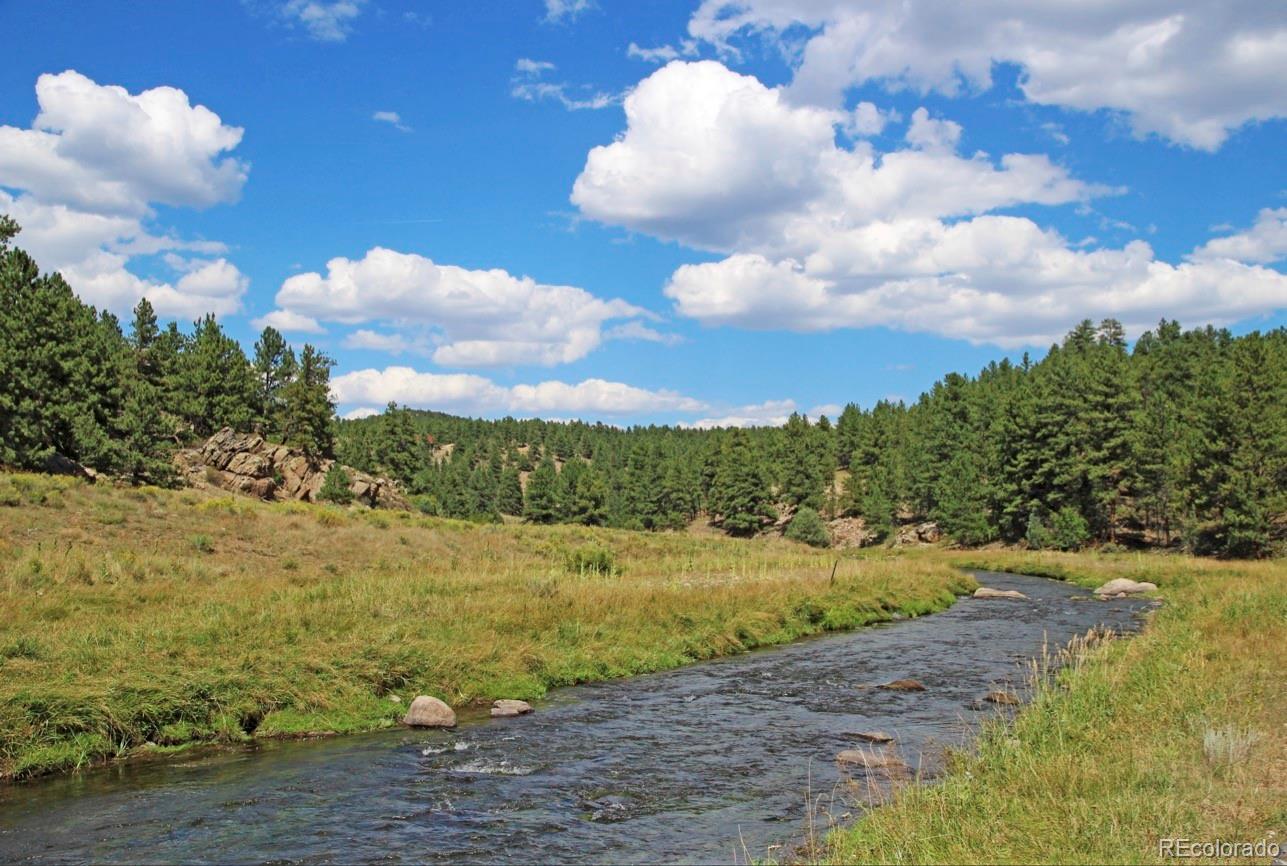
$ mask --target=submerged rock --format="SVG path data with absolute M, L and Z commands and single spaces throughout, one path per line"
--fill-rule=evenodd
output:
M 1003 590 L 987 587 L 979 587 L 974 592 L 972 597 L 980 599 L 1025 599 L 1028 597 L 1024 593 L 1014 590 Z
M 444 702 L 431 696 L 420 695 L 413 700 L 403 720 L 404 724 L 414 727 L 454 727 L 456 723 L 456 716 L 453 710 Z
M 897 755 L 887 750 L 859 749 L 843 750 L 835 758 L 840 765 L 855 766 L 864 769 L 906 769 L 907 764 Z
M 871 743 L 882 744 L 892 743 L 895 740 L 893 736 L 881 731 L 868 731 L 864 732 L 858 732 L 852 735 L 860 740 Z
M 1158 587 L 1150 582 L 1139 582 L 1124 578 L 1118 578 L 1107 582 L 1096 590 L 1096 595 L 1103 599 L 1156 591 Z
M 531 705 L 524 701 L 509 699 L 500 699 L 493 702 L 490 712 L 491 717 L 495 718 L 506 717 L 513 717 L 533 712 Z
M 925 691 L 926 687 L 918 681 L 913 679 L 899 679 L 881 685 L 878 687 L 887 690 L 909 692 L 914 692 Z

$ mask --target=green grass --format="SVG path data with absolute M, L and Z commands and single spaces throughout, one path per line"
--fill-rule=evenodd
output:
M 77 767 L 137 752 L 269 737 L 353 732 L 395 725 L 415 694 L 432 694 L 458 706 L 500 697 L 531 699 L 556 686 L 655 671 L 814 634 L 943 609 L 975 582 L 945 561 L 848 556 L 831 574 L 836 555 L 789 542 L 624 532 L 568 526 L 479 525 L 406 513 L 383 513 L 156 490 L 129 490 L 26 475 L 0 475 L 0 488 L 17 491 L 18 504 L 0 507 L 0 778 L 13 779 Z
M 955 555 L 953 560 L 972 567 L 1048 575 L 1091 587 L 1118 576 L 1158 583 L 1165 603 L 1141 636 L 1074 648 L 1056 676 L 1035 677 L 1035 700 L 1010 724 L 997 721 L 984 726 L 975 751 L 956 755 L 947 777 L 933 784 L 909 786 L 851 827 L 833 832 L 821 857 L 825 862 L 940 863 L 1163 863 L 1158 842 L 1165 837 L 1256 841 L 1281 837 L 1287 825 L 1287 721 L 1282 702 L 1287 690 L 1287 563 L 1229 563 L 1159 555 L 1035 554 L 991 551 Z

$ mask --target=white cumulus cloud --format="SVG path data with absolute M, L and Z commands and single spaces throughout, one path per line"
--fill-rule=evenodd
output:
M 343 374 L 332 381 L 333 395 L 340 405 L 384 405 L 391 401 L 404 405 L 478 414 L 498 412 L 546 416 L 552 413 L 588 418 L 604 415 L 624 415 L 655 412 L 698 412 L 706 407 L 702 402 L 671 391 L 644 389 L 618 382 L 590 379 L 573 384 L 555 380 L 509 386 L 500 385 L 488 378 L 474 374 L 421 372 L 406 366 L 393 366 L 382 369 L 365 369 Z
M 961 155 L 961 125 L 918 108 L 905 130 L 906 147 L 883 153 L 863 139 L 846 148 L 837 144 L 835 131 L 853 122 L 845 113 L 789 100 L 787 93 L 710 61 L 687 63 L 675 61 L 643 80 L 625 101 L 626 129 L 613 143 L 591 149 L 571 199 L 588 217 L 726 255 L 720 261 L 678 267 L 664 289 L 680 313 L 708 324 L 807 331 L 880 325 L 1008 346 L 1048 343 L 1082 318 L 1118 317 L 1135 332 L 1165 316 L 1226 323 L 1287 305 L 1287 275 L 1258 265 L 1278 254 L 1281 218 L 1267 211 L 1250 233 L 1208 244 L 1187 263 L 1158 262 L 1149 244 L 1138 240 L 1116 249 L 1071 242 L 1029 218 L 993 213 L 1017 205 L 1079 204 L 1116 191 L 1079 180 L 1041 154 Z
M 778 45 L 797 65 L 789 95 L 794 102 L 838 107 L 847 88 L 874 80 L 891 88 L 948 94 L 988 89 L 996 62 L 1020 66 L 1019 86 L 1030 102 L 1084 111 L 1106 109 L 1122 113 L 1138 135 L 1157 134 L 1175 143 L 1215 151 L 1231 132 L 1247 123 L 1287 116 L 1287 19 L 1279 3 L 1245 0 L 1214 3 L 1203 0 L 1104 0 L 1092 3 L 1037 3 L 1009 0 L 957 4 L 919 0 L 704 0 L 689 22 L 690 35 L 734 56 L 738 38 L 766 38 Z
M 603 300 L 576 286 L 542 284 L 531 277 L 516 277 L 501 269 L 475 270 L 439 264 L 423 256 L 376 247 L 357 260 L 340 257 L 329 260 L 325 274 L 314 272 L 295 275 L 285 280 L 275 299 L 282 310 L 320 320 L 351 324 L 384 323 L 395 328 L 431 334 L 434 344 L 432 360 L 446 366 L 495 366 L 517 364 L 553 365 L 578 360 L 602 344 L 605 321 L 648 318 L 647 312 L 620 299 Z M 410 348 L 406 340 L 394 343 L 371 332 L 349 338 L 364 342 L 366 348 Z
M 1261 210 L 1255 223 L 1249 230 L 1213 239 L 1194 251 L 1191 258 L 1198 261 L 1220 258 L 1249 263 L 1268 264 L 1287 258 L 1287 208 L 1267 209 Z
M 45 269 L 59 271 L 85 301 L 121 314 L 146 295 L 161 315 L 188 316 L 237 312 L 248 283 L 217 242 L 184 240 L 149 229 L 154 204 L 202 208 L 238 199 L 249 167 L 228 153 L 242 140 L 242 129 L 226 125 L 206 106 L 193 106 L 182 89 L 159 87 L 132 94 L 118 86 L 100 85 L 74 70 L 39 76 L 35 89 L 39 110 L 31 129 L 0 125 L 0 210 L 14 217 L 24 228 L 17 242 Z M 132 258 L 168 252 L 165 261 L 180 276 L 172 282 L 140 277 L 127 268 Z M 184 258 L 175 252 L 196 253 L 219 258 Z

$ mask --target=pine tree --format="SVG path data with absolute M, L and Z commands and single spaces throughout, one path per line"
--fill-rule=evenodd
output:
M 259 422 L 266 435 L 281 435 L 283 426 L 280 417 L 284 389 L 297 376 L 295 354 L 279 331 L 271 327 L 265 327 L 255 344 L 253 367 L 256 380 L 256 400 L 255 411 Z
M 496 500 L 496 505 L 499 512 L 504 515 L 517 516 L 523 514 L 524 501 L 520 475 L 516 466 L 510 465 L 503 470 L 500 476 Z
M 732 430 L 724 441 L 720 454 L 711 493 L 712 506 L 718 516 L 721 527 L 732 535 L 752 535 L 775 517 L 768 478 L 760 459 L 753 449 L 748 435 L 742 430 Z
M 254 415 L 255 384 L 252 370 L 239 344 L 225 334 L 213 315 L 207 315 L 198 321 L 180 356 L 177 390 L 181 402 L 180 415 L 197 436 L 207 436 L 225 426 L 238 430 L 247 430 Z
M 307 343 L 300 355 L 296 376 L 282 390 L 281 425 L 283 437 L 287 443 L 304 449 L 312 458 L 327 458 L 334 455 L 334 432 L 333 428 L 335 407 L 330 396 L 330 369 L 334 362 Z
M 529 476 L 525 497 L 524 518 L 531 523 L 547 524 L 557 522 L 560 516 L 557 489 L 557 471 L 552 459 L 545 458 Z
M 340 463 L 333 463 L 324 477 L 322 486 L 318 495 L 320 500 L 334 503 L 340 505 L 348 505 L 353 501 L 354 495 L 351 489 L 352 481 L 348 473 Z

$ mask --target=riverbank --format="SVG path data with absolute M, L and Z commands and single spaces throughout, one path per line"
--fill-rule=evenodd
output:
M 1165 602 L 1143 634 L 1082 653 L 1051 682 L 1046 682 L 1012 724 L 985 725 L 974 753 L 959 755 L 946 776 L 929 784 L 905 787 L 892 802 L 830 836 L 822 860 L 833 863 L 1175 862 L 1161 853 L 1163 840 L 1278 842 L 1287 823 L 1287 736 L 1282 701 L 1287 691 L 1287 564 L 1280 562 L 1222 562 L 1156 554 L 1082 555 L 987 551 L 947 556 L 962 566 L 1057 577 L 1092 588 L 1118 576 L 1158 584 Z M 1218 862 L 1266 862 L 1222 856 Z
M 0 742 L 0 778 L 14 780 L 150 751 L 261 738 L 364 731 L 396 725 L 412 696 L 425 692 L 460 706 L 499 697 L 534 698 L 553 687 L 661 670 L 815 634 L 944 609 L 975 583 L 944 560 L 861 557 L 838 557 L 791 542 L 626 532 L 567 526 L 478 525 L 415 515 L 295 504 L 274 504 L 181 491 L 93 486 L 42 476 L 0 475 Z

